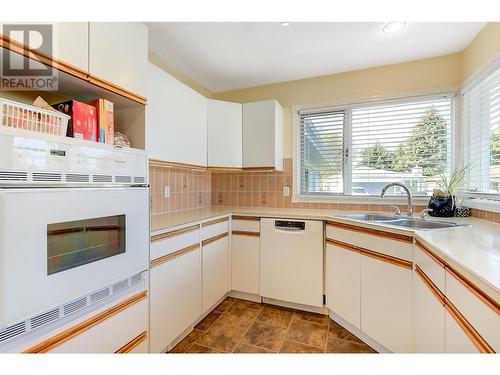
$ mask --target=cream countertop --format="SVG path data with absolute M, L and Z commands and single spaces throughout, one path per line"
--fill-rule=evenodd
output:
M 439 253 L 443 259 L 459 269 L 482 289 L 498 301 L 500 300 L 500 225 L 495 223 L 475 218 L 442 218 L 446 221 L 452 221 L 470 225 L 470 227 L 461 227 L 415 231 L 397 228 L 381 224 L 337 217 L 350 211 L 311 209 L 228 207 L 217 206 L 200 209 L 153 215 L 151 217 L 151 234 L 153 235 L 176 229 L 185 225 L 231 214 L 265 217 L 272 217 L 298 219 L 325 220 L 354 224 L 369 228 L 380 229 L 394 233 L 412 235 L 426 244 Z

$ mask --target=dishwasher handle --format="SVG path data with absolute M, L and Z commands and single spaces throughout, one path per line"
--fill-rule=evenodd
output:
M 304 231 L 305 229 L 305 222 L 303 221 L 297 221 L 279 220 L 275 220 L 275 228 L 280 230 L 291 231 Z

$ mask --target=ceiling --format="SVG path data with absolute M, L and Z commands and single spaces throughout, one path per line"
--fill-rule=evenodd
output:
M 451 22 L 435 23 L 408 23 L 405 29 L 393 34 L 386 34 L 381 30 L 385 23 L 373 22 L 292 23 L 283 27 L 280 22 L 258 23 L 240 22 L 236 23 L 196 22 L 191 23 L 171 22 L 149 23 L 149 49 L 174 68 L 213 92 L 219 92 L 372 67 L 448 54 L 462 51 L 485 25 L 485 23 Z

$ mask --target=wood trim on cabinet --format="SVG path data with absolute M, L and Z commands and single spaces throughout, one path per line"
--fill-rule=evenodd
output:
M 160 241 L 173 237 L 188 233 L 193 232 L 200 229 L 200 226 L 198 224 L 172 231 L 152 236 L 151 237 L 150 241 L 152 243 Z
M 449 265 L 447 265 L 446 270 L 466 288 L 490 308 L 498 315 L 500 315 L 500 304 L 484 292 L 456 270 L 456 269 Z
M 147 99 L 140 95 L 127 90 L 115 84 L 105 80 L 99 77 L 89 74 L 89 81 L 90 83 L 105 89 L 109 91 L 114 93 L 132 100 L 140 104 L 145 105 L 147 104 Z
M 415 265 L 415 271 L 420 278 L 421 278 L 424 283 L 438 300 L 442 306 L 445 306 L 445 301 L 446 297 L 432 281 L 421 269 L 418 265 Z
M 255 237 L 260 237 L 260 233 L 259 232 L 247 231 L 233 230 L 232 233 L 232 235 L 246 236 Z
M 417 239 L 415 243 L 415 245 L 430 257 L 441 267 L 445 268 L 448 264 L 425 245 Z
M 406 243 L 413 244 L 413 237 L 411 236 L 400 234 L 382 231 L 374 229 L 361 227 L 354 225 L 347 224 L 329 221 L 325 221 L 326 225 L 332 227 L 336 227 L 342 229 L 373 235 L 380 237 L 398 241 Z
M 203 223 L 202 222 L 202 227 L 205 227 L 213 225 L 224 222 L 229 221 L 229 217 L 223 217 L 225 218 L 221 218 L 214 220 Z
M 167 262 L 191 252 L 200 248 L 199 242 L 195 244 L 191 245 L 181 249 L 155 259 L 151 261 L 150 262 L 150 268 L 153 268 Z
M 119 313 L 142 300 L 147 298 L 147 291 L 142 291 L 101 312 L 78 324 L 65 330 L 54 336 L 22 352 L 25 353 L 45 353 L 78 335 L 101 323 L 111 317 Z
M 208 166 L 207 169 L 213 171 L 218 171 L 225 172 L 223 171 L 232 172 L 239 171 L 243 171 L 243 168 L 239 167 L 235 167 L 217 166 Z
M 242 167 L 243 171 L 274 171 L 277 169 L 273 166 L 264 166 L 260 167 Z
M 219 240 L 223 238 L 228 237 L 229 233 L 227 232 L 220 234 L 210 238 L 203 241 L 202 242 L 202 246 L 205 246 L 209 244 Z
M 140 344 L 145 341 L 148 337 L 148 332 L 144 331 L 136 337 L 116 351 L 115 352 L 115 353 L 120 354 L 125 354 L 130 352 Z
M 388 255 L 370 250 L 365 248 L 335 240 L 328 238 L 327 237 L 326 242 L 333 245 L 341 247 L 348 250 L 361 253 L 363 255 L 382 261 L 411 270 L 413 267 L 413 263 L 409 261 Z
M 195 169 L 201 171 L 207 171 L 207 167 L 205 166 L 193 164 L 183 163 L 170 161 L 166 161 L 157 159 L 149 159 L 149 165 L 152 166 L 161 167 L 176 168 L 191 169 Z
M 260 217 L 252 216 L 243 216 L 233 215 L 232 218 L 232 220 L 252 221 L 260 221 Z

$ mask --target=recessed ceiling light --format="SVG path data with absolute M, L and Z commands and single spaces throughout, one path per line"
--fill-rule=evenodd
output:
M 289 22 L 281 22 L 281 26 L 288 26 L 292 23 Z
M 383 28 L 383 32 L 388 33 L 394 33 L 400 31 L 406 27 L 406 22 L 390 22 L 386 24 L 385 24 Z

